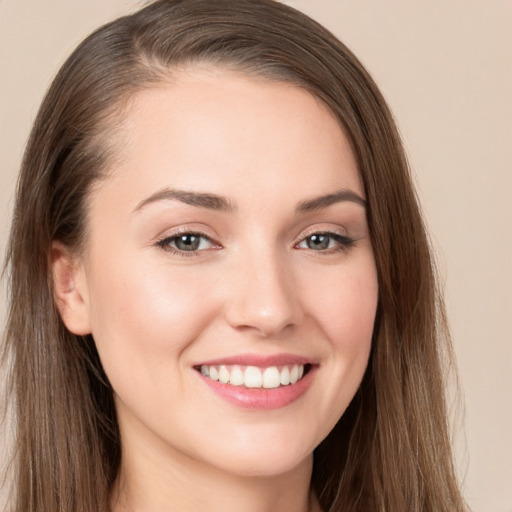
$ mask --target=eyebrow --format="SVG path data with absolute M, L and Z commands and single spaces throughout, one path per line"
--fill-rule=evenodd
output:
M 341 189 L 339 191 L 307 200 L 300 203 L 296 208 L 296 212 L 301 213 L 305 213 L 315 211 L 326 208 L 334 204 L 347 201 L 356 203 L 362 206 L 366 209 L 367 205 L 366 200 L 351 190 L 347 189 Z
M 214 210 L 231 212 L 236 210 L 236 209 L 233 203 L 229 198 L 221 196 L 215 194 L 196 192 L 166 188 L 159 191 L 140 202 L 134 210 L 134 212 L 139 211 L 150 203 L 173 200 L 177 200 L 193 206 Z
M 187 191 L 168 188 L 164 188 L 141 201 L 134 210 L 134 212 L 139 211 L 149 204 L 156 202 L 164 201 L 177 200 L 196 207 L 219 211 L 232 212 L 236 211 L 236 206 L 230 198 L 209 193 Z M 340 202 L 354 202 L 366 208 L 367 204 L 366 200 L 351 190 L 347 189 L 342 190 L 300 202 L 294 210 L 298 213 L 306 213 L 323 209 Z

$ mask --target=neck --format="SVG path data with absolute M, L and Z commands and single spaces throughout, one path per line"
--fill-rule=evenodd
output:
M 320 512 L 316 499 L 309 493 L 313 459 L 312 455 L 303 461 L 298 466 L 283 474 L 273 475 L 237 475 L 190 458 L 186 455 L 167 450 L 154 450 L 155 446 L 127 444 L 123 442 L 123 457 L 119 478 L 112 496 L 113 512 L 169 512 L 178 510 L 182 512 L 196 512 L 201 509 L 210 512 L 228 512 L 241 510 L 248 512 Z

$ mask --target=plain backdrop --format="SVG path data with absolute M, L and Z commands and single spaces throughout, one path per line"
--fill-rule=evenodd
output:
M 291 0 L 286 2 L 304 11 L 328 27 L 357 54 L 376 79 L 395 114 L 408 152 L 445 283 L 451 324 L 465 406 L 465 417 L 454 421 L 457 464 L 466 498 L 475 512 L 512 512 L 512 210 L 511 204 L 512 189 L 512 2 L 508 0 L 450 0 L 422 2 L 418 0 Z M 143 4 L 132 0 L 0 0 L 0 254 L 5 250 L 16 175 L 26 138 L 42 97 L 60 64 L 82 38 L 99 25 Z M 5 298 L 0 301 L 0 326 L 4 326 Z

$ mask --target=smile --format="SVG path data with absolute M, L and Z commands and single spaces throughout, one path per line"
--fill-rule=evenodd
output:
M 196 373 L 207 387 L 222 399 L 236 406 L 256 410 L 273 410 L 287 406 L 298 400 L 305 394 L 312 384 L 319 369 L 319 361 L 292 354 L 282 354 L 267 356 L 252 354 L 245 354 L 236 356 L 201 362 L 193 366 Z
M 234 386 L 243 386 L 247 388 L 260 388 L 271 389 L 296 384 L 304 375 L 305 371 L 307 372 L 309 365 L 299 364 L 276 366 L 271 366 L 262 368 L 255 366 L 225 365 L 209 365 L 203 364 L 200 368 L 201 374 L 209 379 Z

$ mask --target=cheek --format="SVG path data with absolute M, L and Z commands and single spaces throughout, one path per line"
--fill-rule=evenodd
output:
M 201 285 L 201 276 L 187 271 L 169 272 L 164 266 L 146 265 L 150 270 L 133 271 L 144 267 L 139 261 L 137 265 L 119 262 L 110 265 L 104 259 L 100 268 L 93 269 L 90 298 L 91 302 L 92 332 L 106 372 L 113 384 L 128 372 L 132 379 L 140 380 L 141 385 L 152 380 L 159 371 L 169 371 L 169 363 L 179 365 L 178 356 L 199 334 L 215 313 L 216 308 L 205 285 Z M 169 360 L 169 354 L 177 356 Z
M 372 257 L 358 265 L 348 266 L 334 272 L 324 280 L 322 287 L 317 280 L 315 290 L 310 290 L 311 304 L 319 324 L 334 348 L 349 353 L 355 353 L 368 351 L 372 336 L 378 300 L 378 289 L 376 269 Z
M 339 419 L 357 391 L 366 369 L 370 353 L 378 298 L 378 288 L 376 271 L 372 259 L 367 264 L 359 266 L 354 265 L 344 271 L 336 271 L 324 283 L 324 288 L 328 293 L 311 292 L 311 307 L 323 336 L 329 343 L 329 356 L 326 363 L 329 382 L 328 388 L 332 393 L 319 398 L 322 402 L 321 406 L 330 419 L 325 434 Z

